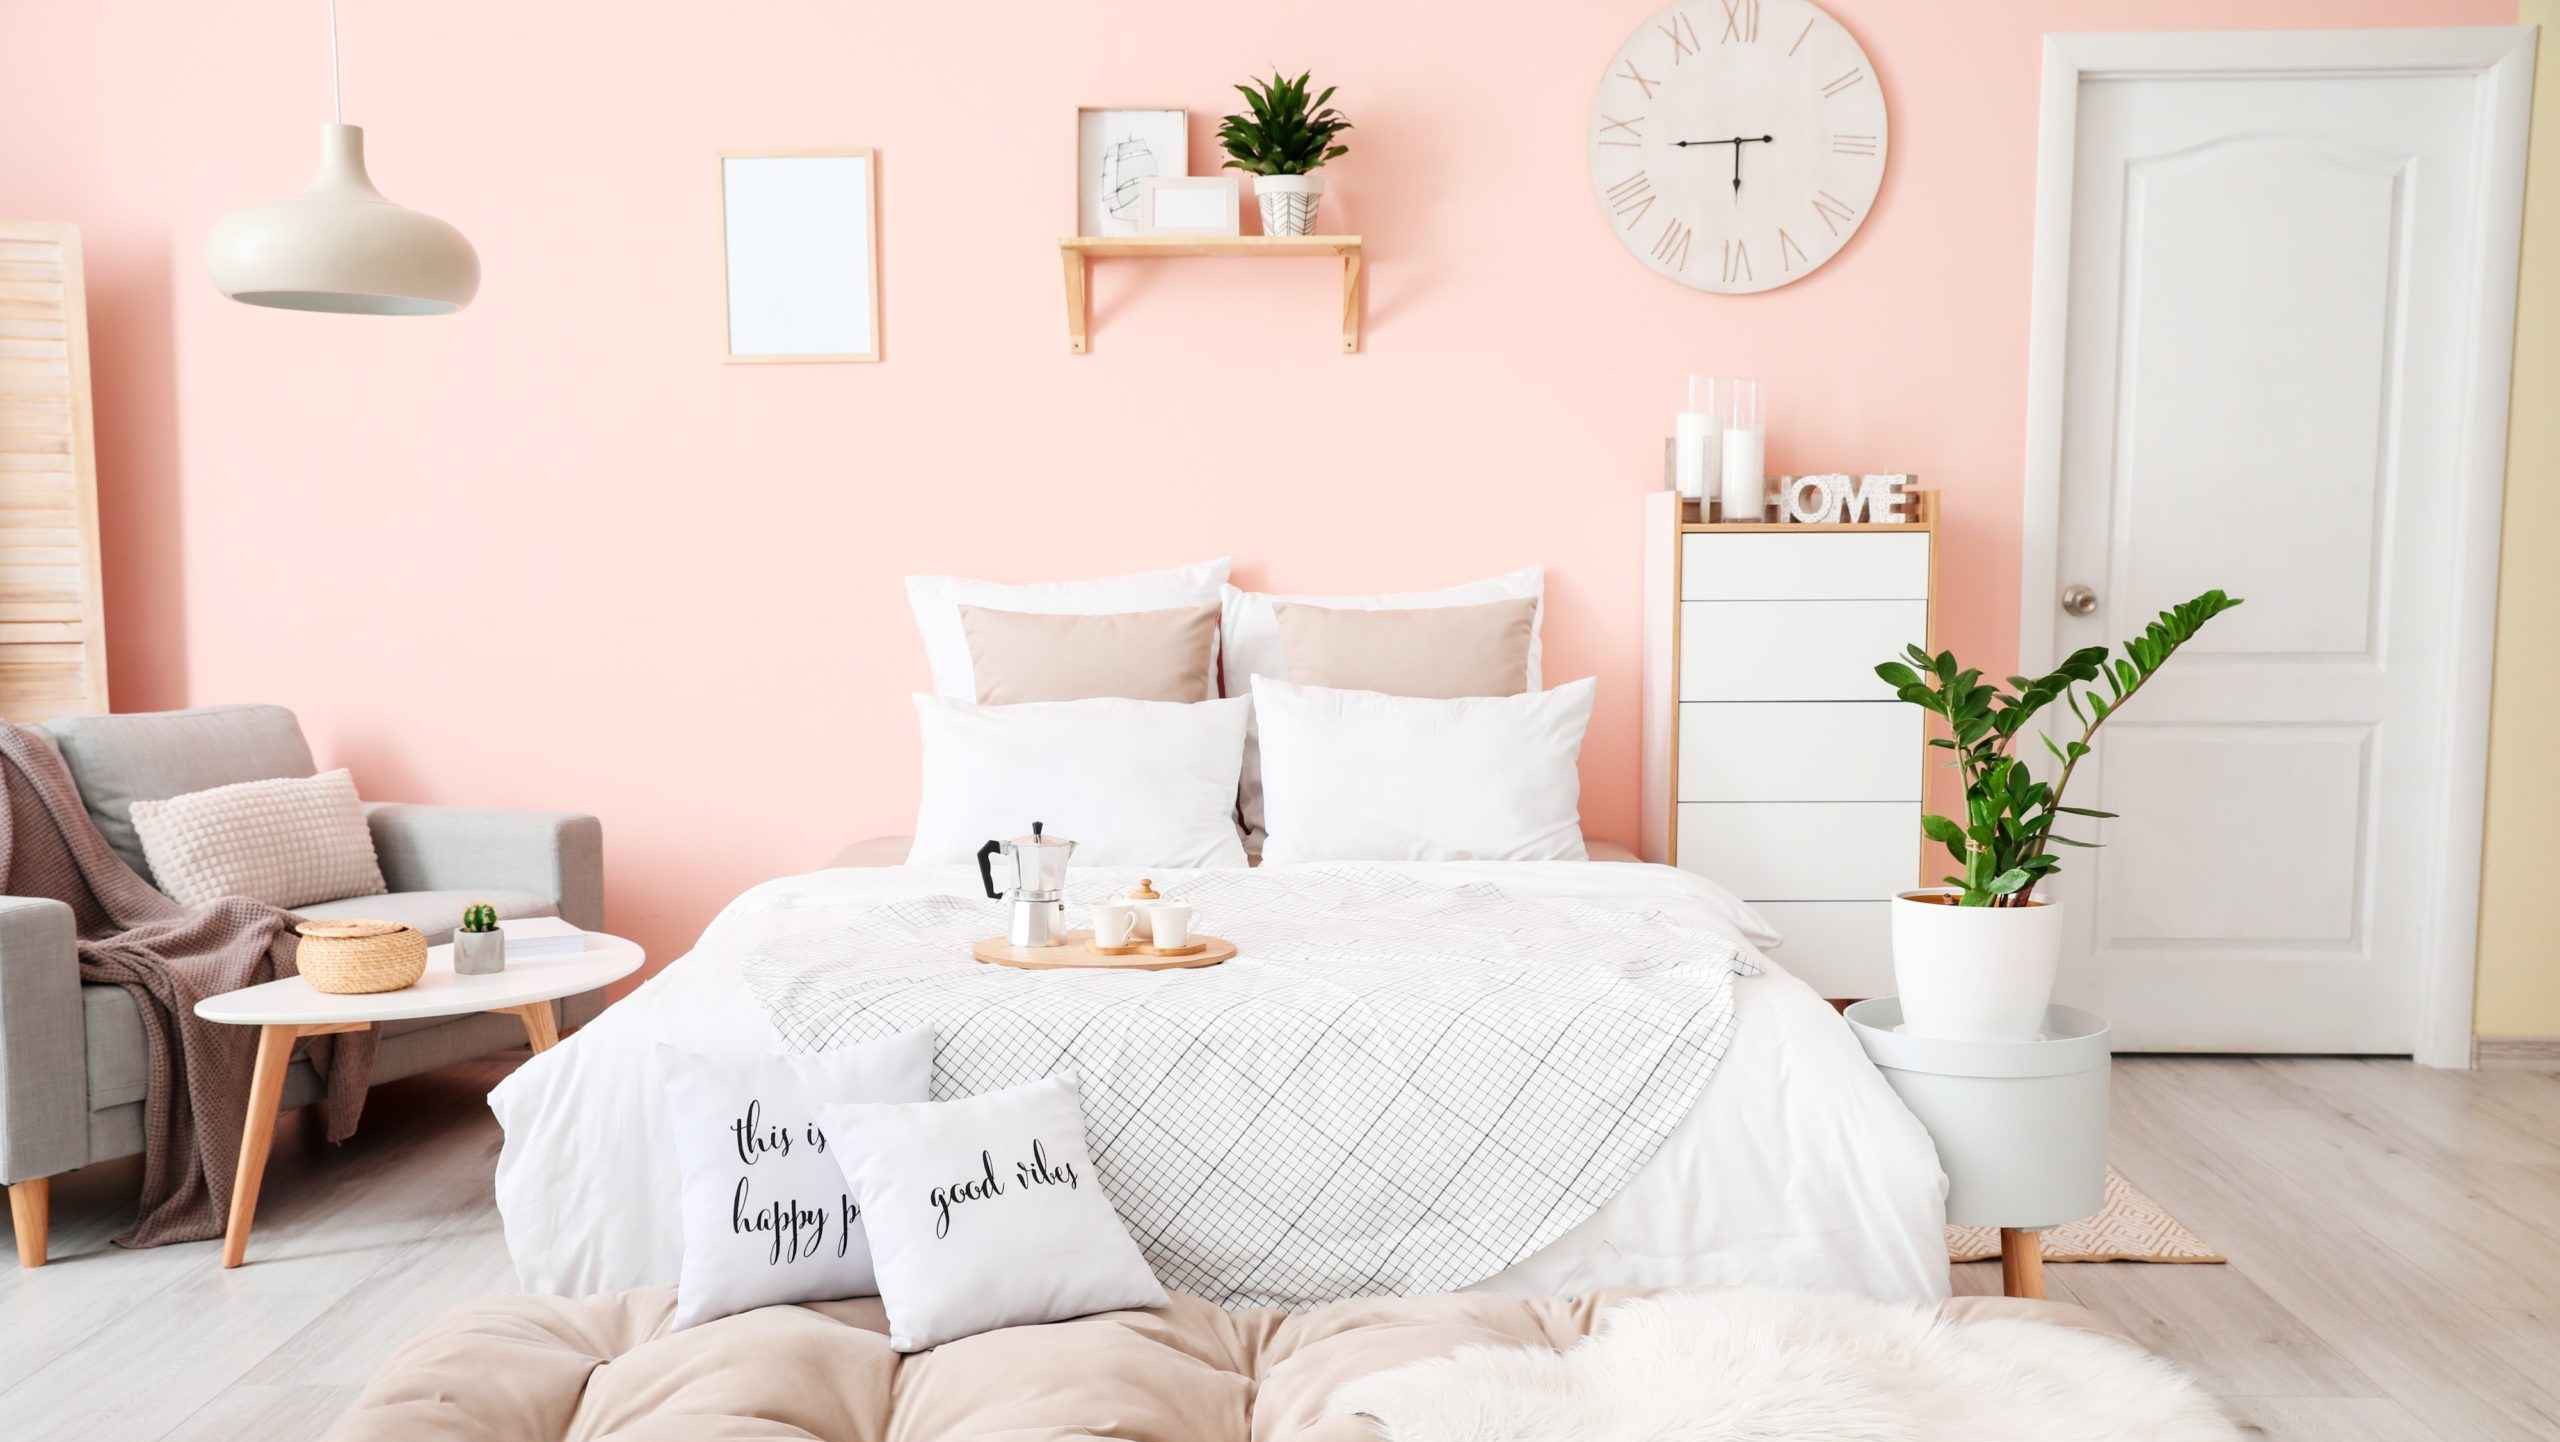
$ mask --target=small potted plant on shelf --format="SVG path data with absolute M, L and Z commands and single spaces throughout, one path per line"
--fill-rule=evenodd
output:
M 1892 901 L 1891 949 L 1905 1030 L 1913 1034 L 1970 1040 L 2015 1041 L 2036 1039 L 2054 988 L 2062 940 L 2060 903 L 2035 897 L 2036 887 L 2062 865 L 2053 846 L 2095 846 L 2054 831 L 2061 815 L 2113 820 L 2113 813 L 2062 804 L 2066 788 L 2098 731 L 2210 619 L 2243 602 L 2214 589 L 2161 614 L 2112 659 L 2105 645 L 2079 649 L 2043 678 L 2009 677 L 2006 689 L 1984 682 L 1978 670 L 1962 669 L 1952 653 L 1907 646 L 1904 659 L 1881 662 L 1875 672 L 1901 698 L 1945 720 L 1950 731 L 1928 745 L 1952 751 L 1964 784 L 1966 819 L 1924 814 L 1921 830 L 1953 855 L 1962 873 L 1945 877 L 1946 888 L 1903 892 Z M 2063 740 L 2029 723 L 2057 699 L 2066 702 L 2078 724 L 2076 738 Z M 2031 730 L 2058 768 L 2051 782 L 2036 780 L 2016 749 Z
M 505 962 L 505 936 L 499 929 L 497 916 L 493 905 L 480 901 L 467 907 L 454 936 L 454 971 L 462 975 L 496 974 L 503 971 Z
M 1265 235 L 1308 235 L 1324 184 L 1315 171 L 1348 151 L 1333 140 L 1351 124 L 1328 105 L 1335 87 L 1308 99 L 1309 72 L 1289 81 L 1276 72 L 1269 82 L 1256 81 L 1235 87 L 1247 98 L 1250 113 L 1230 114 L 1223 119 L 1218 137 L 1229 158 L 1223 165 L 1252 174 Z

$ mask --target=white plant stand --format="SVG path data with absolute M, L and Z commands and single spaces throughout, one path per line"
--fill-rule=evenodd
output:
M 2041 1230 L 2094 1214 L 2104 1205 L 2107 1102 L 2111 1057 L 2108 1024 L 2090 1013 L 2062 1006 L 2048 1008 L 2042 1039 L 2030 1042 L 1961 1041 L 1905 1034 L 1899 998 L 1878 998 L 1851 1005 L 1844 1014 L 1871 1060 L 1932 1137 L 1949 1180 L 1947 1220 L 1954 1225 L 1999 1227 L 2001 1233 L 2004 1291 L 2008 1296 L 2043 1297 Z

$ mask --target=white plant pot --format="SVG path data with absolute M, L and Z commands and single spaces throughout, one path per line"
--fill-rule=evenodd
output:
M 1913 1035 L 1971 1041 L 2033 1041 L 2037 1038 L 2056 983 L 2062 939 L 2060 904 L 2042 901 L 2023 908 L 1962 907 L 1914 898 L 1956 894 L 1943 889 L 1908 892 L 1894 897 L 1891 913 L 1892 958 L 1905 1031 Z
M 1298 236 L 1312 233 L 1315 212 L 1323 190 L 1322 178 L 1314 174 L 1255 176 L 1254 188 L 1265 235 Z

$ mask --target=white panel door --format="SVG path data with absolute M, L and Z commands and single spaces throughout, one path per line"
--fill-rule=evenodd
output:
M 2413 1047 L 2414 954 L 2425 936 L 2423 893 L 2447 834 L 2433 771 L 2447 741 L 2446 635 L 2453 621 L 2454 478 L 2479 320 L 2475 302 L 2484 190 L 2477 75 L 2322 72 L 2087 78 L 2078 93 L 2054 596 L 2053 653 L 2125 639 L 2162 607 L 2217 586 L 2248 602 L 2216 621 L 2106 727 L 2069 800 L 2114 812 L 2099 851 L 2068 851 L 2056 894 L 2071 908 L 2061 999 L 2109 1017 L 2120 1049 L 2408 1053 Z M 2089 615 L 2064 611 L 2060 585 L 2095 592 Z

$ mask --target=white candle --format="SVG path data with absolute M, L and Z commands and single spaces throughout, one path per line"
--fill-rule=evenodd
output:
M 1719 463 L 1718 419 L 1708 412 L 1683 411 L 1675 419 L 1675 476 L 1678 492 L 1683 498 L 1703 501 L 1717 482 Z
M 1764 519 L 1766 507 L 1766 488 L 1764 471 L 1764 431 L 1758 426 L 1728 426 L 1722 432 L 1720 489 L 1723 519 L 1730 521 L 1758 521 Z

